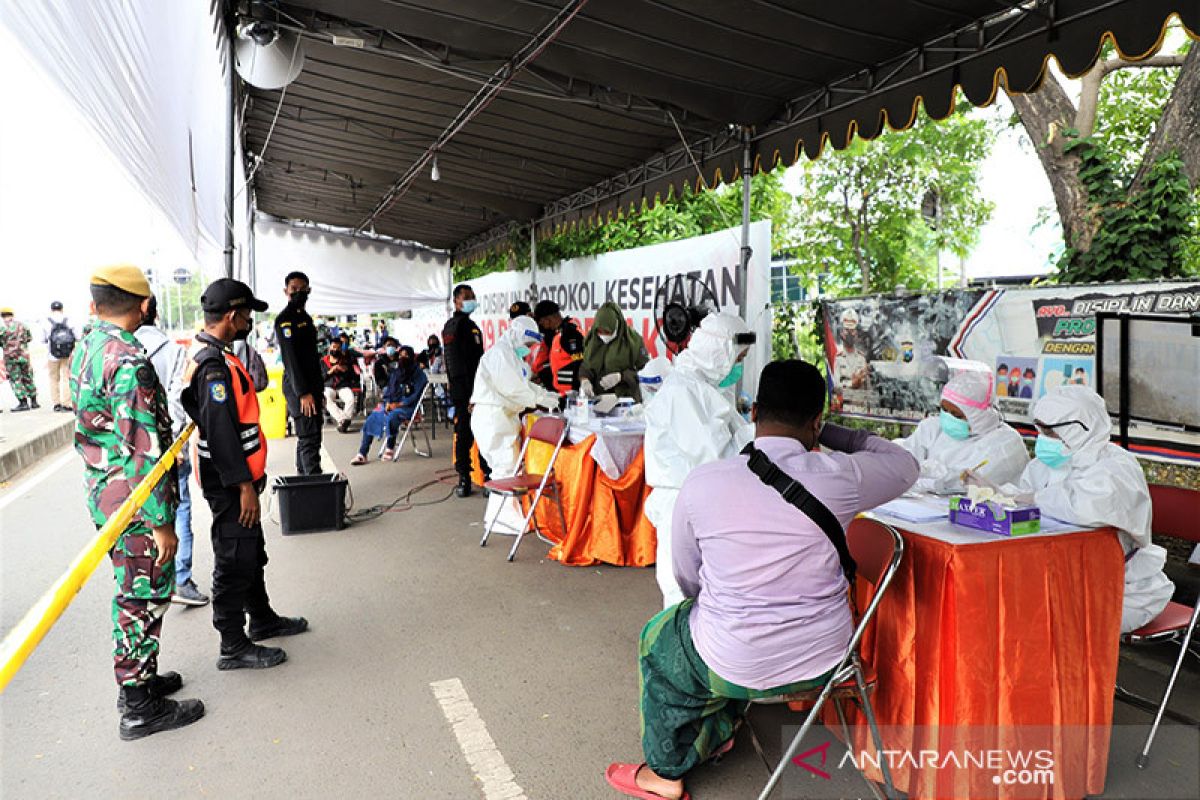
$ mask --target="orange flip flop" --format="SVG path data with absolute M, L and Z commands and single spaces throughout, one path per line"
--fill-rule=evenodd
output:
M 636 784 L 636 775 L 641 768 L 646 766 L 644 762 L 640 764 L 618 763 L 611 764 L 607 769 L 605 775 L 607 782 L 615 789 L 623 794 L 643 800 L 666 800 L 665 796 L 642 789 Z M 679 800 L 690 800 L 690 794 L 685 790 Z

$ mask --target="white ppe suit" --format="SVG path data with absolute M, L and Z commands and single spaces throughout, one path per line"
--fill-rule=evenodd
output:
M 939 416 L 924 419 L 911 435 L 895 442 L 910 452 L 921 464 L 920 476 L 914 488 L 919 491 L 946 494 L 966 492 L 961 474 L 986 461 L 975 473 L 989 482 L 998 485 L 1017 482 L 1029 461 L 1027 449 L 1019 433 L 1005 423 L 994 405 L 993 380 L 990 369 L 981 363 L 981 370 L 967 370 L 956 373 L 944 387 L 940 398 L 953 404 L 965 413 L 970 435 L 965 439 L 956 439 L 943 430 Z
M 519 449 L 520 412 L 538 406 L 549 409 L 558 407 L 558 395 L 531 382 L 532 373 L 528 364 L 517 352 L 517 347 L 528 347 L 541 340 L 536 323 L 526 315 L 510 320 L 510 327 L 482 357 L 478 365 L 471 402 L 475 405 L 471 420 L 471 428 L 481 456 L 488 462 L 493 480 L 511 477 L 516 474 Z M 515 501 L 492 494 L 489 498 L 484 520 L 486 525 L 502 504 L 506 504 L 497 521 L 494 531 L 498 533 L 518 533 L 523 517 Z
M 646 435 L 644 452 L 646 481 L 652 490 L 645 503 L 645 514 L 657 530 L 656 577 L 663 595 L 664 608 L 685 598 L 675 579 L 671 549 L 671 521 L 679 491 L 691 470 L 701 465 L 734 455 L 753 438 L 754 428 L 739 416 L 727 393 L 717 386 L 731 371 L 746 346 L 734 343 L 736 335 L 750 331 L 743 321 L 732 315 L 721 313 L 707 315 L 693 335 L 687 348 L 675 358 L 673 369 L 666 375 L 659 390 L 645 406 Z
M 1163 572 L 1166 551 L 1151 542 L 1152 509 L 1148 487 L 1141 467 L 1133 455 L 1109 442 L 1112 424 L 1102 398 L 1090 388 L 1067 384 L 1042 397 L 1033 407 L 1033 416 L 1039 424 L 1051 427 L 1064 443 L 1064 453 L 1070 455 L 1070 462 L 1055 470 L 1039 460 L 1029 462 L 1017 486 L 1002 487 L 1009 493 L 1032 493 L 1043 514 L 1085 526 L 1111 526 L 1117 528 L 1126 555 L 1124 593 L 1121 632 L 1129 632 L 1147 623 L 1166 607 L 1175 587 Z

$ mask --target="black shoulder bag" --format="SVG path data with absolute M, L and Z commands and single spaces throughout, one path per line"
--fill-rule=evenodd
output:
M 764 453 L 750 443 L 740 453 L 749 456 L 749 468 L 765 484 L 773 488 L 790 504 L 797 508 L 821 528 L 835 549 L 844 572 L 851 587 L 855 584 L 856 564 L 849 551 L 843 528 L 832 512 L 799 482 L 784 472 Z

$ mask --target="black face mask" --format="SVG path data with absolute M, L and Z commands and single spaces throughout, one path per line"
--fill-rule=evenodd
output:
M 303 308 L 305 305 L 310 294 L 310 290 L 303 290 L 294 292 L 289 295 L 289 305 L 299 308 Z

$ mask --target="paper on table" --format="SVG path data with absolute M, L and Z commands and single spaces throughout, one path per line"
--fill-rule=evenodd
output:
M 948 502 L 945 498 L 927 497 L 915 497 L 901 496 L 872 510 L 878 513 L 891 516 L 910 522 L 927 522 L 943 519 L 947 519 L 949 515 Z

